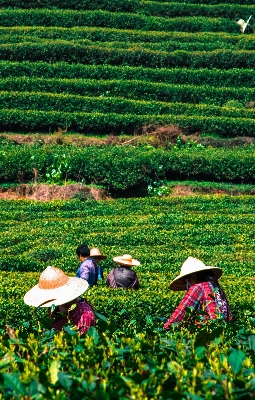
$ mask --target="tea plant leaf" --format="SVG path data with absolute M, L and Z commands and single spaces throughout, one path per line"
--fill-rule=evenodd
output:
M 95 327 L 90 327 L 88 330 L 88 335 L 93 338 L 95 346 L 96 345 L 97 345 L 99 338 L 98 332 L 96 331 Z
M 60 383 L 65 389 L 69 390 L 72 385 L 73 381 L 70 376 L 62 372 L 58 372 L 58 379 Z
M 55 384 L 58 380 L 58 375 L 60 364 L 58 360 L 53 360 L 51 364 L 49 370 L 50 376 L 50 380 L 52 384 Z
M 245 358 L 245 355 L 243 351 L 235 349 L 232 349 L 231 353 L 228 357 L 228 360 L 233 372 L 237 374 L 241 369 L 242 367 L 242 363 Z
M 69 326 L 65 326 L 64 329 L 68 334 L 73 335 L 77 335 L 78 333 L 78 331 L 77 330 L 72 328 L 72 327 Z
M 195 348 L 195 351 L 198 357 L 199 358 L 203 358 L 204 356 L 204 355 L 206 348 L 203 346 L 199 346 Z
M 103 315 L 99 313 L 95 312 L 95 315 L 101 320 L 107 323 L 108 323 L 108 319 Z
M 190 393 L 186 392 L 185 395 L 188 397 L 186 397 L 187 399 L 196 400 L 203 400 L 203 398 L 197 395 Z
M 11 390 L 10 389 L 16 394 L 24 396 L 26 395 L 26 390 L 19 378 L 16 374 L 12 373 L 8 374 L 5 373 L 3 374 L 5 387 L 7 390 Z
M 7 353 L 1 358 L 0 363 L 0 369 L 12 362 L 10 355 Z
M 40 393 L 46 393 L 46 389 L 41 383 L 34 380 L 33 379 L 30 385 L 29 392 L 30 395 L 38 395 L 38 391 Z
M 251 350 L 255 351 L 255 335 L 251 335 L 249 336 L 248 337 L 248 341 L 249 347 Z

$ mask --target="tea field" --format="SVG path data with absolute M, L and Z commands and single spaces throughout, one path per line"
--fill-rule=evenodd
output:
M 252 398 L 255 392 L 255 371 L 254 282 L 250 279 L 254 274 L 255 245 L 254 226 L 254 196 L 204 196 L 127 199 L 100 201 L 62 201 L 42 202 L 1 200 L 0 205 L 0 223 L 1 227 L 0 250 L 0 289 L 1 299 L 0 316 L 1 338 L 0 384 L 1 390 L 0 398 L 63 399 L 226 399 Z M 55 334 L 48 327 L 45 311 L 26 306 L 23 302 L 24 293 L 36 283 L 41 272 L 48 265 L 54 265 L 61 268 L 71 276 L 75 275 L 78 265 L 75 249 L 80 242 L 85 242 L 90 246 L 96 246 L 109 257 L 101 263 L 106 276 L 114 264 L 111 257 L 128 253 L 141 262 L 141 266 L 136 268 L 142 287 L 137 291 L 110 290 L 103 280 L 86 292 L 86 298 L 94 307 L 97 314 L 97 329 L 91 328 L 87 335 L 80 337 L 69 327 L 66 332 Z M 182 264 L 189 255 L 198 258 L 208 264 L 223 268 L 222 286 L 228 295 L 234 320 L 227 324 L 216 322 L 200 328 L 172 328 L 168 334 L 163 330 L 163 323 L 170 315 L 182 297 L 184 292 L 170 292 L 169 283 L 179 272 Z M 6 331 L 6 324 L 11 327 Z
M 255 239 L 254 227 L 255 201 L 252 195 L 193 195 L 184 197 L 153 197 L 96 201 L 80 197 L 69 201 L 36 202 L 25 200 L 0 200 L 0 399 L 109 400 L 201 400 L 250 399 L 255 397 L 255 328 L 254 283 Z M 253 20 L 255 6 L 251 0 L 221 0 L 203 1 L 81 0 L 1 0 L 0 8 L 0 132 L 14 132 L 36 137 L 34 144 L 12 144 L 2 135 L 0 139 L 0 185 L 31 183 L 65 184 L 69 182 L 97 185 L 111 192 L 142 189 L 151 193 L 168 180 L 193 179 L 227 183 L 254 184 L 254 146 L 250 140 L 254 137 L 255 63 Z M 86 292 L 86 297 L 96 310 L 97 326 L 81 336 L 69 325 L 60 334 L 51 330 L 46 310 L 29 307 L 23 303 L 23 295 L 35 284 L 46 266 L 54 265 L 74 277 L 79 264 L 74 250 L 82 242 L 99 249 L 109 257 L 101 262 L 105 278 Z M 183 292 L 170 292 L 169 285 L 189 255 L 223 269 L 221 283 L 228 296 L 233 317 L 232 322 L 213 321 L 204 326 L 173 326 L 167 333 L 162 326 L 182 298 Z M 210 135 L 220 139 L 247 136 L 246 146 L 237 149 L 200 146 L 193 142 L 156 149 L 149 142 L 144 145 L 79 147 L 63 139 L 63 134 L 76 132 L 85 135 L 125 135 L 137 133 L 150 124 L 179 126 L 182 132 Z M 136 268 L 141 286 L 138 291 L 109 289 L 104 281 L 114 264 L 112 257 L 129 253 L 142 264 Z M 57 146 L 46 145 L 37 135 L 59 132 Z M 240 32 L 239 19 L 247 20 L 250 15 L 252 23 L 245 34 Z
M 176 124 L 193 132 L 216 134 L 223 137 L 254 136 L 254 47 L 253 16 L 244 35 L 237 23 L 241 18 L 245 20 L 254 15 L 255 6 L 251 0 L 243 2 L 215 0 L 205 4 L 195 0 L 184 3 L 180 1 L 144 1 L 140 0 L 118 1 L 98 0 L 94 2 L 82 1 L 28 1 L 1 1 L 0 8 L 0 122 L 0 131 L 39 132 L 51 133 L 59 128 L 88 134 L 131 133 L 147 124 Z

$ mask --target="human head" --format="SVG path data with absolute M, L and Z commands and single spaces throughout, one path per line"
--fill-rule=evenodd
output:
M 211 282 L 215 288 L 216 287 L 220 285 L 219 284 L 218 280 L 213 271 L 209 269 L 210 270 L 203 270 L 193 273 L 190 274 L 183 278 L 182 278 L 186 285 L 187 290 L 188 288 L 188 287 L 192 286 L 197 283 L 206 282 Z
M 90 256 L 90 250 L 88 246 L 85 244 L 83 243 L 79 245 L 76 250 L 76 253 L 79 258 L 81 257 L 86 258 Z
M 201 261 L 197 259 L 192 257 L 188 257 L 188 259 L 182 265 L 180 274 L 172 281 L 170 285 L 170 289 L 177 291 L 181 291 L 186 289 L 187 287 L 187 280 L 189 284 L 190 283 L 190 279 L 192 279 L 192 275 L 194 276 L 193 280 L 193 284 L 198 282 L 198 275 L 196 275 L 202 271 L 211 271 L 218 280 L 220 278 L 222 274 L 222 270 L 220 268 L 212 266 L 207 266 Z
M 182 281 L 185 282 L 186 289 L 189 290 L 187 289 L 197 283 L 197 274 L 195 273 L 193 273 L 186 276 L 187 277 L 182 278 Z
M 213 271 L 214 270 L 204 270 L 196 273 L 197 281 L 197 283 L 204 282 L 210 282 L 214 284 L 218 284 L 218 280 Z
M 69 277 L 60 269 L 52 266 L 48 266 L 42 273 L 39 278 L 39 283 L 27 292 L 24 297 L 24 302 L 30 306 L 41 307 L 50 307 L 53 305 L 58 306 L 70 302 L 78 297 L 82 294 L 87 290 L 89 286 L 86 280 L 74 277 Z

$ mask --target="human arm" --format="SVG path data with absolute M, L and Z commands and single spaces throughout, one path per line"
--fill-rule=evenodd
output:
M 114 269 L 112 269 L 108 275 L 106 281 L 107 286 L 115 288 L 117 287 L 115 282 L 114 275 Z
M 185 314 L 186 308 L 191 307 L 198 308 L 199 304 L 199 302 L 202 296 L 202 292 L 201 288 L 199 284 L 191 286 L 185 294 L 182 300 L 172 315 L 167 321 L 164 325 L 164 329 L 169 329 L 169 326 L 174 323 L 183 321 Z
M 137 274 L 135 274 L 135 276 L 134 280 L 130 286 L 130 288 L 137 289 L 135 290 L 139 289 L 139 282 Z
M 89 265 L 85 262 L 83 262 L 80 266 L 77 272 L 76 277 L 78 277 L 87 281 L 89 281 L 90 274 L 90 270 Z

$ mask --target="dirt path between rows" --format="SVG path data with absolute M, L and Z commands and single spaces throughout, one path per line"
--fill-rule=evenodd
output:
M 28 185 L 30 184 L 21 184 L 14 187 L 4 188 L 0 188 L 0 199 L 10 199 L 15 200 L 20 199 L 24 199 L 40 201 L 61 200 L 67 200 L 75 198 L 83 200 L 90 199 L 99 200 L 108 199 L 109 197 L 106 192 L 95 187 L 87 187 L 83 185 L 77 184 L 70 184 L 63 186 L 54 185 L 38 184 Z
M 86 186 L 79 184 L 70 184 L 62 186 L 57 185 L 37 184 L 20 184 L 20 185 L 9 187 L 4 187 L 0 188 L 0 199 L 13 200 L 21 200 L 25 199 L 30 200 L 40 201 L 63 200 L 78 199 L 82 201 L 87 200 L 104 200 L 121 197 L 142 197 L 134 190 L 129 190 L 128 193 L 124 193 L 119 195 L 109 195 L 106 190 L 100 189 L 96 187 Z M 202 194 L 214 194 L 218 195 L 231 194 L 226 191 L 219 189 L 205 189 L 200 188 L 200 190 L 190 187 L 191 186 L 176 184 L 178 185 L 172 187 L 168 197 L 182 196 L 186 196 Z

